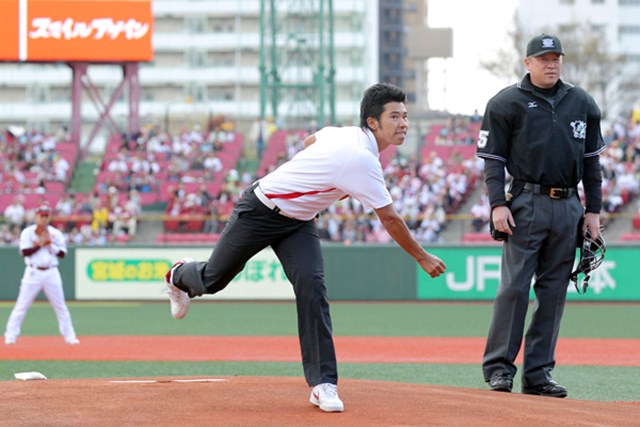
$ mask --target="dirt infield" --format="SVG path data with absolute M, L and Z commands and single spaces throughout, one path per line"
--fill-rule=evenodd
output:
M 489 426 L 499 425 L 524 427 L 545 425 L 640 426 L 640 403 L 599 402 L 548 398 L 464 388 L 390 382 L 341 379 L 340 394 L 345 403 L 345 413 L 325 413 L 308 403 L 309 391 L 303 378 L 268 377 L 170 377 L 166 378 L 137 378 L 64 380 L 60 379 L 0 382 L 2 389 L 0 408 L 3 426 L 167 426 L 171 425 L 212 426 Z M 300 361 L 298 341 L 295 337 L 143 336 L 83 336 L 79 346 L 65 345 L 60 337 L 20 337 L 17 344 L 0 347 L 0 360 L 173 361 Z M 485 341 L 479 338 L 409 338 L 335 337 L 339 362 L 398 363 L 479 363 Z M 565 339 L 558 344 L 558 362 L 565 364 L 640 366 L 637 356 L 640 340 L 624 339 Z
M 145 378 L 138 382 L 130 378 L 117 382 L 111 379 L 24 381 L 3 382 L 0 404 L 3 426 L 45 425 L 50 426 L 257 426 L 420 426 L 533 426 L 562 424 L 576 426 L 637 426 L 640 419 L 640 405 L 557 399 L 460 388 L 375 381 L 343 380 L 340 385 L 341 396 L 345 403 L 345 413 L 325 413 L 308 403 L 308 391 L 302 378 L 264 377 L 221 377 L 217 378 Z

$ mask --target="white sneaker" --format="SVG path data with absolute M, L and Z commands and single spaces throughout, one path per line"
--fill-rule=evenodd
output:
M 183 258 L 183 259 L 175 263 L 165 275 L 165 282 L 167 287 L 167 291 L 170 301 L 172 318 L 180 319 L 184 318 L 188 313 L 190 305 L 190 299 L 187 293 L 173 285 L 173 277 L 175 269 L 185 263 L 191 262 L 195 261 L 191 258 Z
M 16 344 L 16 338 L 14 337 L 5 337 L 5 339 L 4 343 L 7 345 L 11 345 Z
M 79 339 L 78 339 L 74 337 L 74 338 L 65 339 L 65 343 L 71 345 L 76 345 L 80 344 L 80 343 Z
M 338 396 L 336 384 L 327 383 L 323 383 L 312 387 L 310 398 L 310 403 L 317 406 L 322 410 L 326 412 L 344 412 L 344 405 Z

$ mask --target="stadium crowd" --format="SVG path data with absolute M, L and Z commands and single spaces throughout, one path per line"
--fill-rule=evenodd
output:
M 115 242 L 126 242 L 137 233 L 138 223 L 145 205 L 163 206 L 163 225 L 166 232 L 188 232 L 220 233 L 242 190 L 261 176 L 261 171 L 238 171 L 237 166 L 242 154 L 237 145 L 242 143 L 231 120 L 223 117 L 212 120 L 204 131 L 198 125 L 171 135 L 152 126 L 134 134 L 120 136 L 109 142 L 104 157 L 99 166 L 93 191 L 87 194 L 70 192 L 69 186 L 73 165 L 56 148 L 69 141 L 64 128 L 54 134 L 10 128 L 0 135 L 0 151 L 3 161 L 0 192 L 5 201 L 3 208 L 4 221 L 0 225 L 0 244 L 15 245 L 21 229 L 32 221 L 34 206 L 47 200 L 54 210 L 54 224 L 61 228 L 70 244 L 83 245 L 103 245 Z M 435 127 L 433 143 L 411 158 L 397 156 L 385 165 L 384 171 L 395 205 L 419 240 L 426 243 L 442 241 L 441 232 L 447 225 L 450 213 L 469 215 L 474 232 L 487 232 L 489 211 L 487 196 L 483 194 L 467 213 L 457 211 L 468 196 L 482 181 L 482 160 L 464 153 L 455 147 L 473 148 L 480 117 L 475 115 L 470 117 L 453 116 L 441 126 Z M 640 110 L 634 110 L 629 119 L 619 118 L 604 129 L 608 149 L 602 152 L 604 211 L 615 214 L 626 204 L 634 201 L 640 190 Z M 329 241 L 351 243 L 370 242 L 385 243 L 391 240 L 373 212 L 365 212 L 356 199 L 348 198 L 337 203 L 319 216 L 318 226 L 322 239 Z M 312 129 L 287 132 L 285 144 L 262 174 L 267 173 L 300 150 L 305 137 Z M 257 141 L 261 155 L 269 150 L 268 137 L 278 128 L 271 122 L 259 128 Z M 448 155 L 442 155 L 438 147 L 452 147 Z M 53 190 L 47 187 L 52 181 L 63 184 Z

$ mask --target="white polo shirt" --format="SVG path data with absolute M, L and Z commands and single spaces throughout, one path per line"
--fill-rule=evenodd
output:
M 377 209 L 391 204 L 392 200 L 385 183 L 376 140 L 370 130 L 364 130 L 358 127 L 326 127 L 315 133 L 316 139 L 315 143 L 299 152 L 290 160 L 259 181 L 261 191 L 289 216 L 302 220 L 309 220 L 338 200 L 346 196 L 351 196 L 360 202 L 366 210 Z

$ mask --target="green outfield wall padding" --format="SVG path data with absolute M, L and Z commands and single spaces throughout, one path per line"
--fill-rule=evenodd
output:
M 496 246 L 440 246 L 427 249 L 443 259 L 447 265 L 447 273 L 435 279 L 430 278 L 409 255 L 396 245 L 349 245 L 325 243 L 323 247 L 327 293 L 331 300 L 381 301 L 444 300 L 484 301 L 493 299 L 499 283 L 500 256 L 501 248 Z M 159 300 L 166 299 L 163 282 L 164 274 L 175 260 L 188 256 L 203 260 L 208 258 L 211 250 L 208 246 L 185 247 L 127 246 L 69 248 L 68 256 L 60 261 L 60 271 L 63 280 L 65 295 L 68 300 Z M 637 285 L 635 265 L 640 257 L 640 246 L 612 246 L 607 251 L 605 261 L 592 275 L 587 294 L 579 295 L 571 285 L 568 300 L 591 301 L 640 301 L 640 289 Z M 265 251 L 252 259 L 245 270 L 216 298 L 236 299 L 235 292 L 251 285 L 249 293 L 239 293 L 239 299 L 293 299 L 293 292 L 274 253 Z M 3 273 L 0 289 L 0 300 L 16 300 L 25 265 L 17 247 L 0 247 L 0 267 Z

